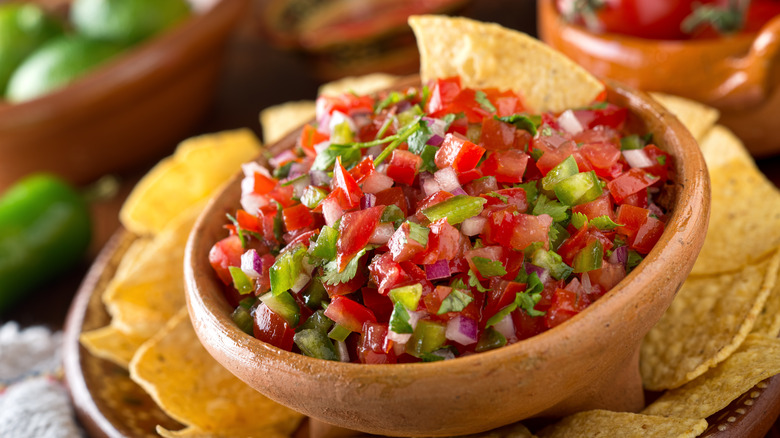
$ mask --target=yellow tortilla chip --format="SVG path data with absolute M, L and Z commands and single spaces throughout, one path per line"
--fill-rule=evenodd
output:
M 257 156 L 260 151 L 260 143 L 248 128 L 190 138 L 181 143 L 173 155 L 162 160 L 142 178 L 129 195 L 120 212 L 120 220 L 124 227 L 137 235 L 156 234 L 181 211 L 213 194 L 222 184 L 239 171 L 239 166 Z
M 388 88 L 398 81 L 398 76 L 382 73 L 372 73 L 367 75 L 347 77 L 324 84 L 319 88 L 318 93 L 320 95 L 332 96 L 350 92 L 360 95 L 367 95 Z
M 164 411 L 175 420 L 201 431 L 219 436 L 253 436 L 255 431 L 269 428 L 290 435 L 297 427 L 304 416 L 270 400 L 245 384 L 214 360 L 200 343 L 193 329 L 186 308 L 168 322 L 165 328 L 141 347 L 130 363 L 131 378 L 144 388 Z
M 752 157 L 741 141 L 732 131 L 721 125 L 715 125 L 699 141 L 699 145 L 708 167 L 711 172 L 720 172 L 720 167 L 735 162 L 741 162 L 754 168 L 755 164 Z
M 645 438 L 693 438 L 702 433 L 708 427 L 705 419 L 694 419 L 654 416 L 622 412 L 614 412 L 602 410 L 594 410 L 577 413 L 567 417 L 552 426 L 545 428 L 537 434 L 541 438 L 594 438 L 598 437 Z
M 206 202 L 201 201 L 182 212 L 163 229 L 144 248 L 143 254 L 137 256 L 133 264 L 122 277 L 115 277 L 109 284 L 103 296 L 103 300 L 108 311 L 112 316 L 112 325 L 127 333 L 146 339 L 150 338 L 174 315 L 185 305 L 183 270 L 184 251 L 191 229 Z
M 145 340 L 145 338 L 126 333 L 109 324 L 108 326 L 82 333 L 80 337 L 81 344 L 93 355 L 110 361 L 126 369 L 127 369 L 132 358 L 135 353 Z
M 549 111 L 555 112 L 592 103 L 605 89 L 604 85 L 584 69 L 563 55 L 538 40 L 520 32 L 504 28 L 496 24 L 480 22 L 460 17 L 454 18 L 442 16 L 426 15 L 409 17 L 409 23 L 416 35 L 421 61 L 421 78 L 424 82 L 436 78 L 460 76 L 463 86 L 475 88 L 494 88 L 519 92 L 530 109 L 540 112 Z
M 761 335 L 772 338 L 777 338 L 780 334 L 780 281 L 776 281 L 774 287 L 771 291 L 753 327 L 752 334 Z
M 701 251 L 692 270 L 692 275 L 703 275 L 737 271 L 746 265 L 761 259 L 780 246 L 780 192 L 751 162 L 734 159 L 710 170 L 712 199 L 708 233 Z
M 463 436 L 462 438 L 533 438 L 536 436 L 526 427 L 520 423 L 516 423 L 505 426 L 489 431 L 481 433 Z
M 676 116 L 691 133 L 698 142 L 701 142 L 704 137 L 713 127 L 719 117 L 719 113 L 717 109 L 686 98 L 662 93 L 649 93 L 653 98 L 660 103 Z
M 679 388 L 668 391 L 643 411 L 644 414 L 690 418 L 706 418 L 718 412 L 758 383 L 767 378 L 780 373 L 780 339 L 750 334 L 745 340 L 738 350 L 722 363 L 694 380 Z
M 315 117 L 315 105 L 314 101 L 294 101 L 272 106 L 265 109 L 260 113 L 260 121 L 263 133 L 263 140 L 265 144 L 270 144 L 274 143 L 292 131 Z
M 737 349 L 750 331 L 770 291 L 774 288 L 780 263 L 780 253 L 776 252 L 772 257 L 756 265 L 751 265 L 736 273 L 702 277 L 689 277 L 683 285 L 672 304 L 659 321 L 646 336 L 641 347 L 640 370 L 645 388 L 655 390 L 676 388 L 694 379 L 725 359 Z

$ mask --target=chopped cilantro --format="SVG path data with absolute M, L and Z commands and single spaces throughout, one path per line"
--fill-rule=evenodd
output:
M 657 162 L 662 165 L 665 165 L 666 163 L 666 156 L 664 155 L 660 155 L 656 157 Z
M 541 123 L 541 117 L 537 115 L 517 114 L 513 114 L 513 115 L 501 117 L 494 117 L 498 120 L 507 123 L 513 124 L 516 128 L 524 130 L 528 132 L 533 136 L 537 135 L 537 130 Z
M 395 204 L 391 204 L 386 206 L 384 210 L 380 219 L 380 222 L 393 222 L 396 227 L 400 225 L 403 221 L 405 217 L 402 210 Z
M 468 272 L 469 282 L 469 286 L 474 287 L 476 287 L 479 292 L 484 292 L 489 291 L 489 289 L 482 286 L 482 285 L 477 277 L 476 273 L 472 270 L 470 269 Z
M 627 257 L 626 265 L 626 269 L 627 273 L 631 272 L 643 259 L 643 258 L 639 253 L 634 250 L 629 250 Z
M 567 279 L 573 270 L 570 266 L 563 262 L 560 255 L 553 251 L 548 251 L 541 248 L 533 253 L 531 262 L 537 266 L 548 269 L 550 273 L 556 280 Z
M 450 312 L 461 312 L 467 305 L 473 301 L 473 297 L 465 290 L 457 288 L 453 288 L 449 294 L 443 300 L 437 314 L 440 315 Z
M 273 170 L 273 177 L 278 179 L 280 180 L 287 177 L 294 161 L 290 161 L 278 167 Z
M 332 144 L 319 153 L 317 155 L 311 168 L 313 170 L 330 170 L 333 166 L 337 158 L 341 157 L 342 164 L 346 165 L 356 162 L 360 159 L 360 148 L 352 144 L 341 145 L 339 144 Z
M 561 222 L 566 220 L 569 216 L 567 212 L 569 207 L 556 200 L 552 200 L 544 195 L 539 195 L 532 211 L 533 215 L 547 214 L 551 216 L 554 222 Z
M 573 212 L 571 218 L 571 222 L 570 220 L 571 225 L 578 229 L 582 228 L 588 224 L 588 219 L 586 215 L 582 213 L 578 212 Z
M 394 308 L 389 320 L 389 328 L 394 332 L 400 334 L 409 334 L 413 333 L 413 329 L 409 322 L 410 316 L 407 310 L 401 302 L 396 302 Z
M 475 99 L 480 105 L 484 109 L 490 113 L 494 113 L 497 111 L 494 105 L 490 101 L 484 91 L 478 90 L 475 94 Z
M 501 276 L 506 275 L 507 272 L 504 266 L 500 261 L 496 260 L 491 260 L 487 258 L 481 257 L 473 257 L 472 261 L 482 277 L 490 277 Z
M 400 93 L 395 90 L 387 95 L 384 99 L 377 104 L 374 110 L 374 114 L 378 114 L 384 109 L 393 104 L 395 104 L 406 98 L 407 96 Z
M 535 203 L 538 195 L 537 181 L 529 181 L 521 184 L 516 184 L 515 187 L 521 188 L 525 191 L 526 195 L 526 199 L 529 204 Z
M 614 222 L 610 217 L 606 215 L 601 216 L 597 217 L 590 220 L 590 225 L 600 230 L 605 231 L 611 230 L 621 225 Z
M 556 251 L 560 246 L 566 239 L 570 237 L 570 234 L 562 224 L 555 222 L 557 223 L 553 223 L 548 234 L 550 242 L 550 247 Z
M 421 166 L 420 171 L 427 171 L 431 173 L 435 173 L 438 169 L 438 167 L 435 163 L 435 156 L 439 148 L 426 144 L 423 149 L 422 153 L 420 155 L 423 161 Z
M 433 134 L 428 125 L 428 122 L 421 118 L 417 123 L 419 124 L 419 128 L 408 138 L 407 142 L 408 146 L 408 150 L 416 155 L 421 155 L 425 148 L 426 144 Z
M 351 280 L 357 274 L 357 270 L 360 258 L 366 253 L 368 247 L 366 247 L 353 256 L 353 257 L 345 267 L 343 271 L 339 272 L 338 267 L 338 260 L 332 260 L 325 265 L 325 271 L 322 277 L 323 284 L 334 285 L 341 283 L 345 283 Z

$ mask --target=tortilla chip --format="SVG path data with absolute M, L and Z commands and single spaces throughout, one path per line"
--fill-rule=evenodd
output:
M 721 125 L 716 125 L 709 130 L 699 141 L 699 145 L 708 167 L 712 171 L 719 171 L 720 167 L 736 161 L 741 162 L 749 166 L 756 166 L 752 157 L 741 141 L 732 131 Z
M 388 88 L 398 81 L 399 77 L 393 75 L 382 73 L 373 73 L 368 75 L 347 77 L 324 84 L 318 89 L 318 95 L 333 96 L 351 92 L 360 95 L 367 95 Z
M 709 170 L 711 180 L 712 192 L 711 210 L 707 238 L 692 270 L 692 275 L 704 275 L 738 271 L 746 265 L 761 259 L 780 246 L 780 191 L 755 166 L 752 161 L 747 162 L 739 159 L 732 160 Z
M 689 419 L 648 415 L 600 410 L 593 410 L 574 414 L 565 418 L 557 423 L 540 431 L 538 435 L 541 438 L 585 438 L 608 437 L 635 438 L 649 438 L 653 437 L 662 438 L 690 438 L 698 436 L 708 427 L 705 419 Z
M 683 285 L 670 307 L 642 341 L 640 361 L 640 370 L 645 388 L 652 390 L 677 388 L 703 374 L 710 368 L 723 361 L 737 349 L 750 331 L 770 292 L 774 288 L 780 263 L 780 252 L 776 252 L 772 257 L 756 265 L 750 265 L 738 273 L 701 277 L 690 276 Z
M 536 436 L 526 427 L 520 423 L 516 423 L 481 433 L 462 436 L 462 438 L 533 438 Z
M 178 312 L 185 303 L 183 272 L 184 249 L 192 227 L 206 203 L 202 201 L 190 207 L 169 223 L 144 248 L 143 254 L 136 256 L 136 260 L 123 276 L 112 279 L 103 295 L 103 300 L 108 311 L 112 316 L 112 325 L 123 331 L 144 339 L 148 339 L 163 327 L 170 318 Z
M 589 105 L 605 91 L 604 85 L 584 69 L 563 55 L 538 40 L 520 32 L 504 28 L 496 24 L 480 22 L 460 17 L 454 18 L 442 16 L 427 15 L 409 17 L 409 23 L 416 35 L 421 61 L 421 79 L 425 82 L 431 79 L 460 76 L 462 86 L 474 88 L 495 88 L 519 92 L 530 109 L 539 112 L 551 111 L 558 112 L 571 108 Z
M 311 101 L 294 101 L 272 106 L 265 109 L 260 113 L 260 121 L 263 133 L 263 140 L 265 144 L 270 144 L 274 143 L 292 131 L 315 117 L 315 102 Z
M 753 327 L 752 334 L 761 335 L 773 338 L 780 336 L 780 281 L 776 281 L 775 286 L 771 291 Z
M 125 228 L 137 235 L 155 234 L 159 232 L 181 211 L 213 194 L 229 177 L 237 173 L 240 165 L 256 157 L 260 151 L 260 143 L 248 128 L 190 138 L 181 143 L 173 155 L 162 160 L 141 179 L 130 194 L 120 210 L 120 221 Z
M 186 308 L 170 320 L 166 327 L 141 347 L 130 363 L 130 377 L 146 390 L 163 410 L 172 418 L 205 433 L 221 436 L 252 436 L 259 430 L 270 428 L 281 433 L 291 434 L 298 426 L 303 415 L 278 404 L 265 397 L 238 379 L 213 359 L 200 343 L 193 329 Z
M 643 411 L 644 414 L 690 418 L 706 418 L 716 413 L 763 380 L 780 372 L 780 339 L 750 334 L 737 351 L 716 367 L 711 369 L 696 379 L 679 388 L 668 391 Z
M 111 325 L 82 333 L 80 337 L 81 344 L 94 356 L 108 360 L 126 369 L 127 369 L 132 358 L 135 353 L 145 340 L 145 338 L 126 333 Z
M 660 103 L 676 116 L 691 133 L 698 142 L 701 142 L 704 137 L 713 127 L 719 117 L 719 113 L 717 109 L 686 98 L 662 93 L 649 93 L 653 98 Z

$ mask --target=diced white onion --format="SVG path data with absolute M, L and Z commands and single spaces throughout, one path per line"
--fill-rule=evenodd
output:
M 313 147 L 316 153 L 319 154 L 321 153 L 328 148 L 331 144 L 330 140 L 325 140 L 325 141 L 315 144 Z
M 515 332 L 514 323 L 510 314 L 508 314 L 497 323 L 493 326 L 495 330 L 502 334 L 506 339 L 508 343 L 516 342 L 517 338 Z
M 426 197 L 432 195 L 432 194 L 442 190 L 440 184 L 438 183 L 433 175 L 427 172 L 420 173 L 420 184 Z
M 558 118 L 558 122 L 561 128 L 572 135 L 577 134 L 583 131 L 584 129 L 582 125 L 574 114 L 572 110 L 565 110 Z
M 655 164 L 652 159 L 649 158 L 646 153 L 643 149 L 630 149 L 622 151 L 622 153 L 627 163 L 633 168 L 644 168 L 653 166 Z
M 248 212 L 254 213 L 256 214 L 260 209 L 262 207 L 268 204 L 269 202 L 266 196 L 256 194 L 251 191 L 245 194 L 243 192 L 241 198 L 240 203 L 243 209 Z
M 395 345 L 402 344 L 406 344 L 409 340 L 411 338 L 411 334 L 400 334 L 395 332 L 391 330 L 388 330 L 387 338 L 397 344 Z
M 339 111 L 335 111 L 331 113 L 328 127 L 332 135 L 335 128 L 345 122 L 347 122 L 351 132 L 357 132 L 357 127 L 355 122 L 352 118 L 345 114 Z
M 477 342 L 477 323 L 469 318 L 462 315 L 459 315 L 448 321 L 445 334 L 446 338 L 465 346 L 470 345 Z
M 453 168 L 449 167 L 446 167 L 439 170 L 434 173 L 434 178 L 443 191 L 451 192 L 456 189 L 461 187 L 458 179 L 457 174 Z
M 460 230 L 463 234 L 467 236 L 474 236 L 480 234 L 484 229 L 487 219 L 479 216 L 475 216 L 462 221 Z
M 270 172 L 264 167 L 258 163 L 253 161 L 252 162 L 248 162 L 241 165 L 242 170 L 245 177 L 251 177 L 253 180 L 255 172 L 258 172 L 270 178 L 271 176 Z
M 392 223 L 380 223 L 375 229 L 370 238 L 368 243 L 374 244 L 378 244 L 382 245 L 388 242 L 390 238 L 393 234 L 395 230 Z
M 374 172 L 367 177 L 363 182 L 361 187 L 363 192 L 368 193 L 375 194 L 392 187 L 394 182 L 392 178 L 386 175 L 379 172 Z
M 339 356 L 339 360 L 342 362 L 350 362 L 349 351 L 347 346 L 345 342 L 343 341 L 336 341 L 336 345 L 338 352 Z
M 292 292 L 296 293 L 300 291 L 307 286 L 312 277 L 303 272 L 301 272 L 297 278 L 295 283 L 291 288 Z

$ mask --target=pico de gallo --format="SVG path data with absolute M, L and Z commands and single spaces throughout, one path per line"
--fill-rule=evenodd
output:
M 279 348 L 322 359 L 374 364 L 443 360 L 498 348 L 533 336 L 561 324 L 588 307 L 625 277 L 650 251 L 663 232 L 667 213 L 659 204 L 667 195 L 672 169 L 670 155 L 653 144 L 651 136 L 626 131 L 627 109 L 600 100 L 587 107 L 534 115 L 524 105 L 522 97 L 510 91 L 465 89 L 457 77 L 432 81 L 426 87 L 361 96 L 351 94 L 317 99 L 316 123 L 305 125 L 295 147 L 271 158 L 272 172 L 254 162 L 243 165 L 241 206 L 226 219 L 227 236 L 213 246 L 208 257 L 233 308 L 232 318 L 243 331 Z

